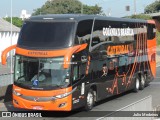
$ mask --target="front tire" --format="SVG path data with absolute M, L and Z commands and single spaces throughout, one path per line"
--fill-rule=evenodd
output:
M 86 98 L 86 102 L 85 109 L 86 110 L 88 111 L 92 109 L 95 103 L 94 98 L 94 93 L 92 89 L 90 89 L 87 94 Z

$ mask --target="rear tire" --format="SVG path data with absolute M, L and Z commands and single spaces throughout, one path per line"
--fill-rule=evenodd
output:
M 135 85 L 133 90 L 134 92 L 138 92 L 140 87 L 140 81 L 139 77 L 136 77 L 135 81 Z
M 145 87 L 149 86 L 148 74 L 144 74 L 145 82 Z
M 141 75 L 140 84 L 140 90 L 143 90 L 145 86 L 145 81 L 146 83 L 144 75 Z
M 86 99 L 86 101 L 85 110 L 88 111 L 92 109 L 95 103 L 94 98 L 94 93 L 92 89 L 90 89 L 87 94 Z

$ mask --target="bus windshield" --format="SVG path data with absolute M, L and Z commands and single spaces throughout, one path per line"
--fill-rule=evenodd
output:
M 23 27 L 22 27 L 18 41 L 18 45 L 21 47 L 25 48 L 40 49 L 56 49 L 67 48 L 71 46 L 73 42 L 72 41 L 73 39 L 75 26 L 75 22 L 68 21 L 64 22 L 65 21 L 53 22 L 48 22 L 26 21 L 25 23 L 24 21 Z
M 15 63 L 14 80 L 14 84 L 23 88 L 34 89 L 48 89 L 61 88 L 66 86 L 69 85 L 70 81 L 69 80 L 69 73 L 70 69 L 64 69 L 63 66 L 63 61 L 64 57 L 52 58 L 33 58 L 22 56 L 16 55 L 15 59 Z

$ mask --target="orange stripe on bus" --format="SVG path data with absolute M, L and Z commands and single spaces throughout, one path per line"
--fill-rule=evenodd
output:
M 137 65 L 137 59 L 139 46 L 139 33 L 137 33 L 137 37 L 136 46 L 136 51 L 133 65 L 129 78 L 127 84 L 126 89 L 129 87 L 132 81 L 132 77 L 135 71 L 135 69 Z M 137 22 L 136 28 L 140 27 L 139 26 Z
M 22 55 L 30 57 L 55 57 L 64 56 L 67 52 L 68 49 L 58 50 L 53 50 L 55 51 L 51 50 L 50 51 L 48 50 L 49 51 L 41 50 L 29 50 L 17 47 L 16 48 L 16 53 Z
M 64 57 L 64 68 L 68 68 L 69 66 L 68 61 L 69 63 L 72 55 L 72 54 L 78 51 L 78 52 L 86 48 L 87 46 L 87 44 L 83 44 L 83 45 L 74 46 L 74 47 L 68 49 L 67 52 Z
M 153 20 L 147 20 L 147 23 L 154 24 L 155 24 L 155 21 Z
M 148 53 L 148 57 L 151 70 L 152 73 L 155 78 L 156 75 L 156 60 L 155 59 L 157 58 L 154 59 L 153 57 L 157 57 L 155 56 L 156 54 L 156 38 L 152 39 L 154 40 L 148 40 L 147 42 L 149 50 Z
M 50 97 L 62 94 L 64 94 L 64 93 L 72 91 L 72 86 L 67 88 L 60 89 L 54 90 L 48 90 L 50 91 L 45 90 L 47 91 L 43 90 L 44 91 L 38 90 L 31 90 L 18 87 L 15 85 L 13 85 L 13 90 L 15 90 L 15 91 L 25 95 L 26 96 L 30 96 L 45 97 Z
M 87 46 L 87 44 L 81 44 L 83 45 L 79 45 L 72 47 L 60 50 L 46 50 L 48 51 L 42 50 L 29 50 L 17 47 L 16 48 L 16 53 L 22 55 L 32 57 L 57 57 L 64 56 L 64 68 L 68 68 L 69 66 L 68 61 L 69 63 L 72 55 L 72 54 L 80 51 L 85 49 Z

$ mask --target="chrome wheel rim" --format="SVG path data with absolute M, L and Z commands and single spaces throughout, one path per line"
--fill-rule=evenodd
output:
M 144 86 L 145 82 L 143 75 L 141 78 L 141 85 Z
M 87 104 L 90 108 L 93 104 L 93 94 L 90 92 L 89 91 L 87 98 Z
M 136 82 L 136 88 L 138 91 L 139 87 L 139 79 L 137 77 Z

